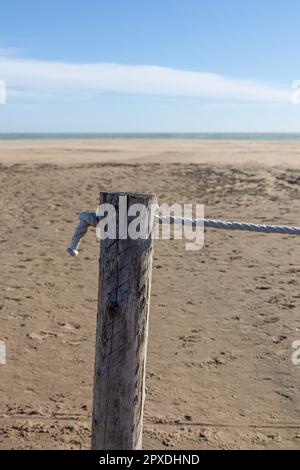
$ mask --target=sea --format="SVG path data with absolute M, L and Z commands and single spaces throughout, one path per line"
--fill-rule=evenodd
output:
M 300 133 L 0 133 L 0 140 L 24 140 L 73 139 L 154 139 L 183 139 L 206 140 L 233 140 L 242 141 L 246 140 L 255 141 L 300 141 Z

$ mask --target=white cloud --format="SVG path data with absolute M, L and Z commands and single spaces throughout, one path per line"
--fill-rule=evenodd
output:
M 156 66 L 140 65 L 128 65 L 104 63 L 86 64 L 76 64 L 15 58 L 0 55 L 0 79 L 5 80 L 8 90 L 13 89 L 36 95 L 42 95 L 54 93 L 95 92 L 110 92 L 144 94 L 172 96 L 186 96 L 210 98 L 214 100 L 227 99 L 242 101 L 271 102 L 290 102 L 290 90 L 267 83 L 223 76 L 211 73 L 195 72 Z
M 24 52 L 22 49 L 9 47 L 0 47 L 0 57 L 4 57 L 19 56 Z

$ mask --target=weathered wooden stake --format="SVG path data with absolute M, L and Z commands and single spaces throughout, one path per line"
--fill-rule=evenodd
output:
M 100 204 L 112 204 L 117 211 L 117 240 L 105 239 L 100 242 L 99 290 L 97 322 L 92 433 L 92 450 L 136 450 L 142 447 L 143 414 L 145 390 L 145 376 L 152 264 L 153 240 L 151 236 L 146 239 L 132 239 L 124 237 L 124 231 L 130 224 L 132 217 L 119 223 L 119 203 L 121 195 L 122 204 L 127 203 L 128 208 L 135 204 L 144 204 L 149 218 L 151 214 L 151 205 L 156 204 L 156 198 L 150 195 L 126 193 L 100 193 Z M 119 235 L 119 226 L 123 234 Z

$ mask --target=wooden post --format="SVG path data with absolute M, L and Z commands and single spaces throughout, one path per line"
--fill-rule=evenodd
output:
M 145 391 L 145 376 L 152 264 L 153 239 L 150 235 L 147 239 L 133 239 L 123 237 L 133 217 L 119 222 L 119 210 L 120 196 L 128 208 L 135 204 L 144 204 L 149 218 L 156 200 L 155 196 L 129 193 L 100 193 L 100 204 L 113 204 L 117 214 L 117 240 L 105 239 L 100 242 L 99 288 L 97 323 L 92 434 L 92 450 L 136 450 L 142 447 L 143 414 Z M 124 234 L 120 235 L 119 227 Z

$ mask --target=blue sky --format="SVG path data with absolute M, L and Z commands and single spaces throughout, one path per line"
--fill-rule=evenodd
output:
M 266 0 L 246 2 L 227 0 L 204 1 L 200 0 L 72 0 L 44 2 L 34 0 L 12 0 L 1 4 L 0 57 L 0 79 L 7 83 L 7 105 L 0 105 L 0 132 L 219 132 L 300 132 L 300 107 L 290 103 L 291 83 L 300 79 L 299 55 L 300 31 L 299 25 L 300 3 L 295 0 L 277 2 Z

